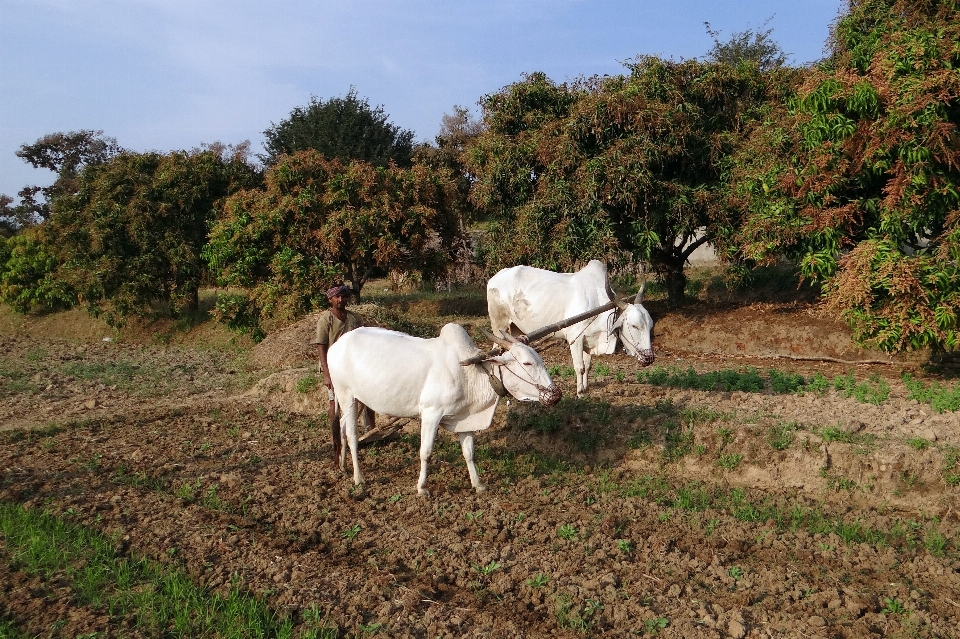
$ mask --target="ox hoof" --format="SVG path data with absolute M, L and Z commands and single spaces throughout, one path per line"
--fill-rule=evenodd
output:
M 428 489 L 424 488 L 418 488 L 417 493 L 418 497 L 430 498 L 430 492 Z
M 487 486 L 482 484 L 481 484 L 474 487 L 476 492 L 479 493 L 484 492 L 487 490 Z

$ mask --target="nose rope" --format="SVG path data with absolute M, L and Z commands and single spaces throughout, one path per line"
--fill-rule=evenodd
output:
M 620 339 L 634 348 L 638 362 L 647 365 L 653 363 L 654 359 L 654 354 L 652 349 L 642 349 L 636 345 L 633 341 L 627 339 L 626 332 L 621 327 L 620 334 Z
M 518 379 L 527 382 L 537 389 L 539 396 L 539 401 L 547 406 L 551 406 L 557 403 L 562 396 L 562 392 L 554 385 L 547 387 L 540 384 L 525 374 L 525 379 L 512 370 L 501 364 L 496 364 L 499 368 L 498 372 L 502 384 L 503 373 L 504 369 Z M 507 351 L 519 365 L 523 366 L 516 357 L 509 350 Z

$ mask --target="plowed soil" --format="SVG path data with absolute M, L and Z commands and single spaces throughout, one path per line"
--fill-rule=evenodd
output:
M 49 320 L 6 322 L 0 342 L 0 499 L 70 516 L 120 539 L 122 552 L 180 566 L 210 590 L 238 583 L 296 621 L 294 637 L 311 629 L 304 611 L 318 609 L 341 636 L 442 637 L 960 637 L 960 489 L 956 484 L 960 423 L 956 412 L 940 413 L 908 397 L 902 372 L 953 385 L 916 358 L 891 359 L 853 348 L 845 327 L 819 316 L 803 301 L 723 306 L 694 305 L 676 313 L 650 305 L 657 322 L 656 365 L 701 372 L 729 369 L 849 376 L 868 389 L 889 385 L 889 395 L 875 405 L 834 387 L 804 394 L 672 388 L 637 382 L 637 364 L 623 354 L 598 358 L 588 397 L 577 400 L 566 346 L 550 346 L 543 354 L 566 398 L 553 409 L 501 402 L 492 428 L 478 435 L 478 467 L 489 491 L 473 493 L 455 438 L 441 434 L 431 465 L 429 498 L 416 497 L 418 423 L 408 422 L 398 438 L 362 449 L 361 462 L 368 483 L 358 490 L 332 461 L 330 436 L 308 346 L 312 317 L 272 334 L 256 348 L 197 340 L 195 334 L 161 335 L 58 330 Z M 76 603 L 69 591 L 26 574 L 0 539 L 0 615 L 30 636 L 138 636 L 130 621 Z M 409 318 L 483 326 L 482 308 L 464 307 L 452 316 L 427 303 L 405 311 Z

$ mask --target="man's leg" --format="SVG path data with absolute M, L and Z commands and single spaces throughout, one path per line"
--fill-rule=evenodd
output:
M 333 449 L 333 457 L 336 464 L 340 464 L 341 458 L 342 438 L 340 425 L 337 416 L 337 407 L 333 390 L 328 388 L 328 419 L 331 429 Z
M 362 414 L 362 419 L 364 427 L 364 432 L 368 433 L 376 428 L 375 414 L 373 410 L 361 403 L 360 405 L 363 409 Z

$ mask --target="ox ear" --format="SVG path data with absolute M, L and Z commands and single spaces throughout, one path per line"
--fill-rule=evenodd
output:
M 643 296 L 645 291 L 646 283 L 646 279 L 641 286 L 635 298 L 633 303 L 638 305 L 642 303 Z
M 491 353 L 481 361 L 488 362 L 494 362 L 500 364 L 504 364 L 508 363 L 509 359 L 505 353 Z
M 613 324 L 611 328 L 611 332 L 621 328 L 624 322 L 625 318 L 625 313 L 620 313 L 616 320 Z

